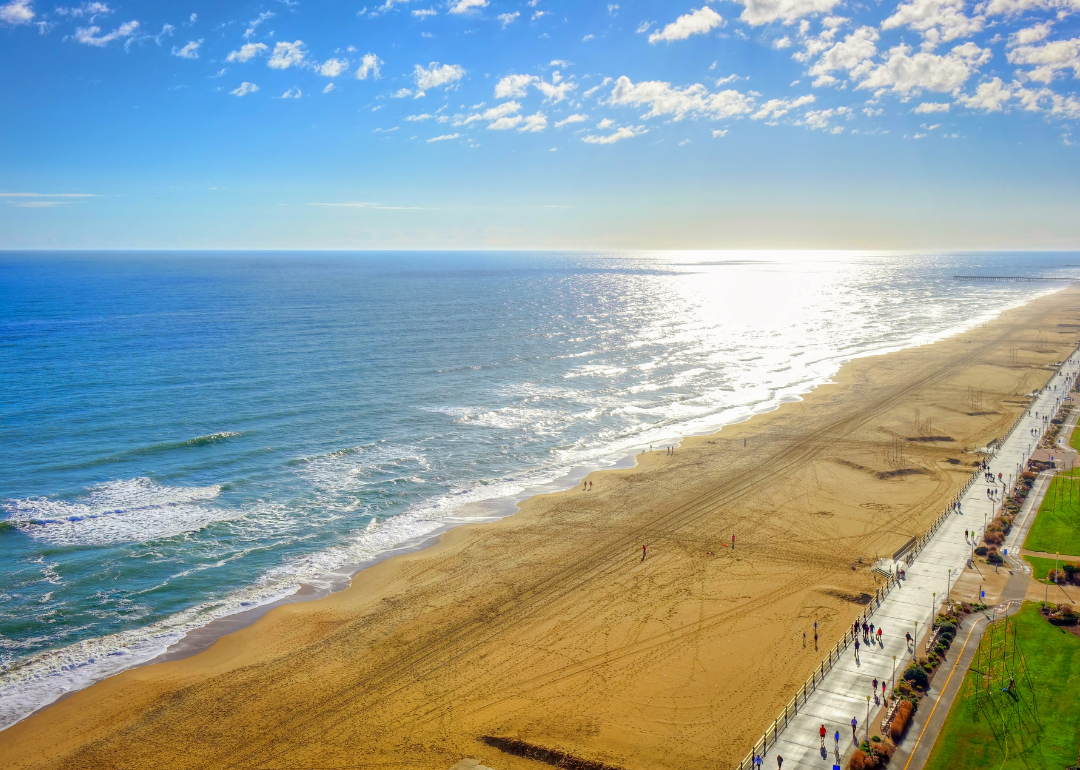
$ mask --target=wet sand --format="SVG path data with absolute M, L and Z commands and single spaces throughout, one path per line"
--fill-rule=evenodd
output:
M 975 448 L 1004 433 L 1060 360 L 1075 347 L 1080 320 L 1080 292 L 1069 289 L 1027 304 L 968 334 L 919 348 L 853 361 L 805 399 L 710 436 L 688 439 L 671 457 L 661 450 L 639 456 L 637 467 L 592 474 L 593 491 L 575 490 L 530 498 L 512 518 L 450 531 L 432 548 L 388 560 L 357 575 L 350 588 L 314 602 L 281 606 L 196 655 L 127 672 L 81 691 L 0 734 L 0 768 L 272 768 L 449 767 L 468 755 L 497 770 L 543 766 L 489 746 L 482 736 L 508 737 L 622 768 L 711 768 L 734 765 L 860 611 L 859 595 L 876 587 L 870 566 L 926 527 L 971 474 Z M 818 621 L 821 652 L 814 649 L 813 622 Z

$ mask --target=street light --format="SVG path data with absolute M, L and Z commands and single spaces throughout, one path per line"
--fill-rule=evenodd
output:
M 892 659 L 892 686 L 895 690 L 895 671 L 897 656 L 893 654 Z
M 867 705 L 866 728 L 866 739 L 868 743 L 870 738 L 869 733 L 869 716 L 870 704 L 871 696 L 867 696 Z
M 917 644 L 918 640 L 917 631 L 918 622 L 916 619 L 914 622 L 915 629 L 915 633 L 913 641 L 912 652 L 912 659 L 913 663 L 916 659 L 915 656 L 915 652 L 917 648 Z
M 951 574 L 952 570 L 950 567 L 948 571 L 947 594 L 947 601 L 951 603 Z
M 932 592 L 932 604 L 931 621 L 932 625 L 935 618 L 936 612 L 936 592 Z

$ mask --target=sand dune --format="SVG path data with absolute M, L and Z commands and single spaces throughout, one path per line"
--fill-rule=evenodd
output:
M 283 768 L 450 767 L 467 755 L 498 769 L 541 767 L 487 744 L 482 736 L 510 737 L 621 768 L 711 768 L 734 765 L 860 610 L 860 595 L 876 588 L 870 565 L 924 529 L 971 474 L 974 448 L 1003 433 L 1027 404 L 1024 394 L 1045 384 L 1054 364 L 1076 347 L 1080 293 L 1070 289 L 1030 303 L 969 334 L 920 348 L 855 361 L 804 400 L 712 436 L 690 439 L 670 457 L 663 450 L 640 456 L 634 469 L 594 474 L 594 488 L 532 498 L 509 520 L 452 531 L 433 549 L 387 561 L 358 575 L 350 589 L 319 601 L 283 607 L 191 658 L 130 671 L 73 696 L 0 734 L 0 766 L 7 768 Z M 813 622 L 817 621 L 821 652 L 814 650 Z

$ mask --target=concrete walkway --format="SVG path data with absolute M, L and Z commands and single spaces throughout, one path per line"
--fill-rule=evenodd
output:
M 777 767 L 777 754 L 782 755 L 785 770 L 804 768 L 828 770 L 841 764 L 857 745 L 852 736 L 851 719 L 856 717 L 858 741 L 881 732 L 878 724 L 866 725 L 867 713 L 875 715 L 879 708 L 872 698 L 871 681 L 875 677 L 892 685 L 894 674 L 899 677 L 915 653 L 905 640 L 905 632 L 920 640 L 955 579 L 964 571 L 971 549 L 964 536 L 964 530 L 980 530 L 993 513 L 994 505 L 987 497 L 987 484 L 980 475 L 961 500 L 961 513 L 950 515 L 906 570 L 907 579 L 889 593 L 870 619 L 885 631 L 882 647 L 866 645 L 856 660 L 852 649 L 847 650 L 790 719 L 765 751 L 763 768 Z M 1057 372 L 1031 406 L 1031 417 L 1024 415 L 990 461 L 990 470 L 1007 478 L 1026 462 L 1037 440 L 1029 433 L 1033 427 L 1043 434 L 1042 416 L 1056 412 L 1057 403 L 1067 395 L 1073 379 Z M 936 675 L 931 695 L 936 699 L 949 674 Z M 1074 353 L 1061 369 L 1073 370 L 1080 366 L 1080 352 Z M 828 733 L 825 749 L 820 748 L 819 729 L 823 724 Z M 932 723 L 925 739 L 917 740 L 932 745 L 936 733 Z M 838 730 L 841 736 L 839 751 L 834 748 L 833 734 Z M 1013 577 L 1027 581 L 1027 575 L 1018 569 Z M 949 685 L 962 678 L 962 668 Z M 949 705 L 943 701 L 941 720 Z M 935 709 L 919 709 L 928 715 Z M 967 653 L 966 646 L 956 662 Z M 744 762 L 742 770 L 749 770 L 749 764 Z

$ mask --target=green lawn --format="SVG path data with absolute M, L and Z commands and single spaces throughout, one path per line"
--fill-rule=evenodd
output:
M 1022 547 L 1030 550 L 1066 554 L 1080 556 L 1080 479 L 1076 470 L 1071 473 L 1056 477 L 1052 481 Z
M 926 770 L 984 770 L 988 768 L 1007 770 L 1060 770 L 1076 762 L 1080 724 L 1080 638 L 1049 624 L 1038 613 L 1038 604 L 1029 602 L 1008 623 L 1014 624 L 1025 661 L 1030 685 L 1020 676 L 1016 698 L 1000 693 L 1000 687 L 991 688 L 992 697 L 977 708 L 975 696 L 976 677 L 980 677 L 982 692 L 987 693 L 986 684 L 975 671 L 969 670 L 926 765 Z M 984 634 L 983 666 L 985 670 L 985 650 L 991 639 Z M 1001 623 L 994 627 L 1000 640 Z
M 1039 580 L 1045 580 L 1049 571 L 1054 568 L 1056 560 L 1026 555 L 1021 557 L 1032 566 L 1034 579 Z

